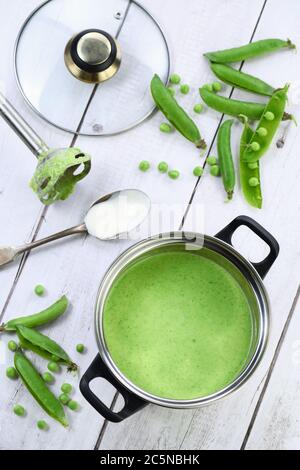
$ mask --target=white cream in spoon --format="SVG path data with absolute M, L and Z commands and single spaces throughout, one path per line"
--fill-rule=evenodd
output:
M 141 224 L 148 214 L 151 206 L 149 197 L 141 191 L 129 189 L 114 193 L 108 200 L 99 203 L 91 207 L 85 218 L 85 224 L 89 234 L 100 239 L 108 239 L 115 238 L 119 235 L 128 233 Z

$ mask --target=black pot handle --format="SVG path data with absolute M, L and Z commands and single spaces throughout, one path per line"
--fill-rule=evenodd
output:
M 261 278 L 264 278 L 273 264 L 277 257 L 279 253 L 279 245 L 275 238 L 265 229 L 261 225 L 251 218 L 247 216 L 241 215 L 236 218 L 226 226 L 226 227 L 216 234 L 216 237 L 232 245 L 232 236 L 238 227 L 242 226 L 246 226 L 250 229 L 257 235 L 269 246 L 270 252 L 266 258 L 262 261 L 257 263 L 251 263 L 259 274 Z
M 100 354 L 98 354 L 93 361 L 81 379 L 80 384 L 80 390 L 83 395 L 90 404 L 106 419 L 113 422 L 120 422 L 141 409 L 149 403 L 143 400 L 127 389 L 115 378 L 101 358 Z M 103 403 L 91 390 L 89 385 L 92 380 L 97 377 L 101 377 L 107 380 L 110 384 L 114 386 L 123 397 L 125 404 L 122 410 L 118 412 L 114 412 Z

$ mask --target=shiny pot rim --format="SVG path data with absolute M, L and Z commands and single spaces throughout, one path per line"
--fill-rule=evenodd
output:
M 163 233 L 146 238 L 131 246 L 119 255 L 107 270 L 103 278 L 98 291 L 95 309 L 95 330 L 97 343 L 102 360 L 122 385 L 145 401 L 171 408 L 192 408 L 206 405 L 222 398 L 235 391 L 250 377 L 261 360 L 266 346 L 269 328 L 270 305 L 268 295 L 261 278 L 251 263 L 229 244 L 215 237 L 197 233 L 177 231 L 172 233 L 172 237 L 169 233 Z M 258 308 L 259 316 L 258 324 L 259 328 L 256 347 L 248 363 L 231 383 L 222 389 L 212 394 L 192 399 L 169 399 L 152 394 L 137 386 L 123 374 L 113 360 L 106 345 L 103 328 L 103 318 L 106 298 L 114 282 L 123 269 L 133 261 L 146 253 L 150 253 L 154 249 L 175 244 L 195 243 L 190 241 L 195 238 L 201 249 L 205 247 L 223 256 L 232 263 L 234 258 L 245 269 L 241 270 L 237 263 L 233 263 L 252 287 Z M 254 284 L 244 275 L 246 271 Z

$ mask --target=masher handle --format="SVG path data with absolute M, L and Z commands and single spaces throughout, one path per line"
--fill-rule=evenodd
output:
M 3 118 L 13 130 L 26 145 L 31 151 L 34 155 L 38 157 L 42 153 L 49 150 L 49 148 L 41 138 L 37 134 L 32 128 L 23 118 L 7 99 L 0 91 L 0 114 Z

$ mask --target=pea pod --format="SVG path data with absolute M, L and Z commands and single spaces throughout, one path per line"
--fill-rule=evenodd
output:
M 265 108 L 256 130 L 243 154 L 243 160 L 248 163 L 258 161 L 265 153 L 268 149 L 278 129 L 282 119 L 287 100 L 288 84 L 283 88 L 278 90 L 273 94 Z M 260 129 L 265 129 L 265 135 L 261 135 Z
M 0 327 L 0 331 L 15 331 L 17 325 L 22 325 L 26 326 L 30 328 L 37 327 L 49 322 L 53 321 L 60 316 L 64 314 L 68 306 L 68 299 L 64 294 L 59 300 L 44 310 L 38 313 L 28 316 L 20 317 L 13 319 L 9 321 L 5 324 Z
M 239 161 L 240 173 L 240 181 L 243 194 L 247 202 L 252 206 L 256 208 L 262 208 L 262 197 L 260 181 L 260 173 L 259 162 L 257 162 L 256 168 L 250 168 L 248 163 L 244 162 L 242 158 L 245 148 L 251 140 L 254 134 L 254 132 L 250 126 L 249 126 L 247 118 L 241 117 L 244 122 L 244 127 L 240 143 L 240 157 Z M 256 178 L 259 184 L 254 187 L 250 186 L 249 182 L 251 178 Z
M 219 162 L 224 188 L 227 194 L 229 200 L 231 200 L 233 195 L 235 184 L 235 172 L 231 149 L 231 128 L 234 121 L 231 119 L 226 121 L 221 125 L 218 133 L 217 142 L 217 146 Z
M 49 389 L 37 370 L 21 351 L 17 351 L 14 356 L 14 365 L 19 375 L 26 387 L 34 398 L 47 414 L 59 422 L 67 428 L 68 424 L 62 404 L 59 401 Z
M 194 122 L 188 115 L 183 108 L 180 107 L 176 100 L 165 86 L 159 76 L 155 74 L 151 81 L 151 91 L 154 102 L 171 124 L 187 139 L 195 144 L 197 148 L 206 148 L 206 145 L 203 139 L 202 139 L 198 128 Z
M 221 80 L 226 83 L 232 86 L 259 94 L 267 96 L 271 96 L 275 90 L 273 87 L 260 79 L 235 69 L 225 64 L 211 63 L 211 69 L 216 76 Z
M 77 370 L 77 365 L 73 363 L 67 353 L 53 340 L 47 336 L 35 330 L 21 325 L 17 325 L 16 329 L 20 342 L 21 347 L 29 349 L 41 356 L 50 361 L 55 359 L 58 362 L 68 365 L 70 370 Z
M 208 106 L 217 111 L 221 113 L 237 117 L 243 115 L 252 120 L 260 120 L 264 112 L 265 108 L 265 104 L 243 101 L 237 100 L 224 97 L 216 94 L 203 87 L 199 89 L 200 95 L 202 99 Z M 287 113 L 283 113 L 282 120 L 294 120 L 293 116 Z
M 266 39 L 257 41 L 238 47 L 212 52 L 205 53 L 204 56 L 208 58 L 212 62 L 223 63 L 227 63 L 240 62 L 247 59 L 271 53 L 284 48 L 291 49 L 295 49 L 295 45 L 288 39 L 287 40 L 275 39 Z

